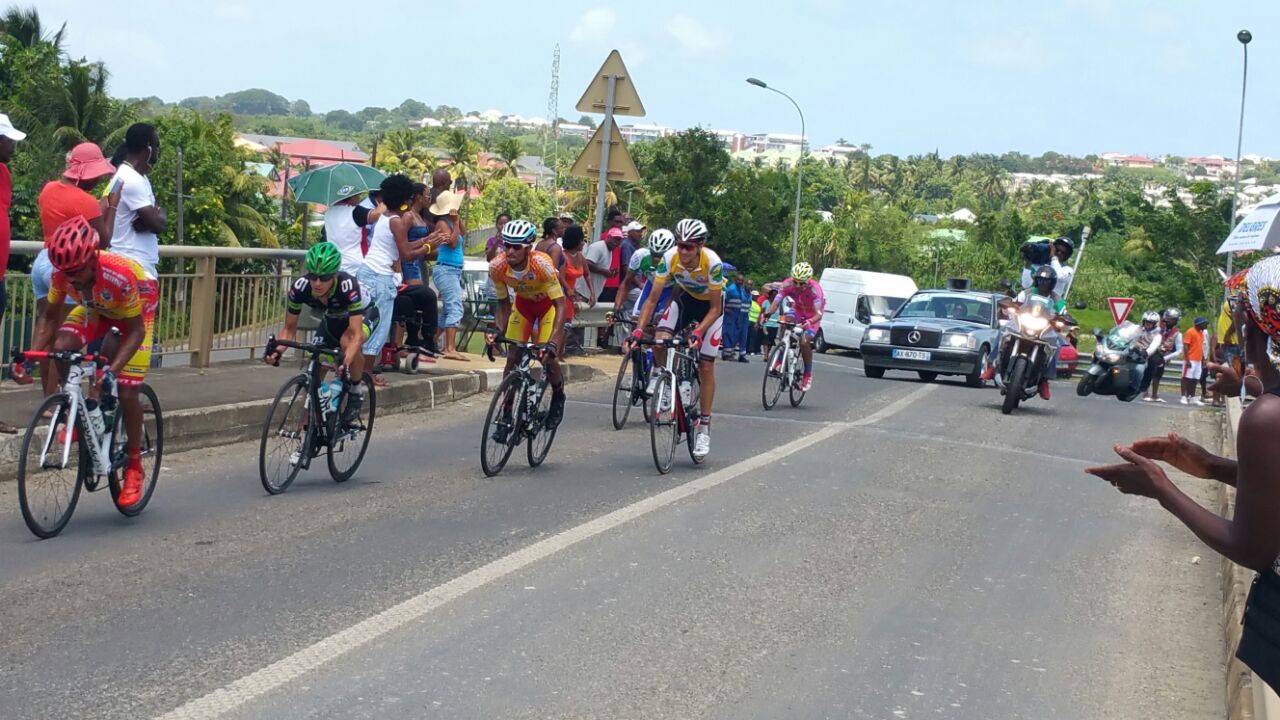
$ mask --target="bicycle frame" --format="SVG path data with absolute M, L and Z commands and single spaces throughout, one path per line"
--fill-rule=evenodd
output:
M 669 338 L 643 343 L 658 347 L 668 348 L 664 365 L 653 369 L 660 374 L 659 385 L 668 378 L 674 378 L 676 391 L 674 396 L 679 432 L 689 433 L 689 414 L 679 391 L 679 385 L 682 380 L 696 378 L 698 371 L 697 348 L 691 348 L 687 343 L 687 337 L 683 332 L 680 338 Z M 681 360 L 678 373 L 675 365 L 677 359 Z M 699 399 L 694 398 L 695 405 Z
M 341 395 L 327 398 L 328 402 L 321 402 L 320 391 L 321 376 L 324 371 L 336 371 L 335 361 L 339 350 L 322 347 L 316 344 L 300 343 L 272 338 L 268 345 L 268 355 L 277 348 L 293 348 L 309 354 L 309 359 L 302 373 L 307 379 L 307 391 L 304 401 L 304 407 L 312 424 L 315 447 L 324 447 L 328 443 L 326 419 L 330 413 L 335 411 L 341 399 Z M 299 468 L 310 469 L 311 452 L 304 452 L 299 460 Z
M 94 378 L 100 379 L 109 361 L 103 356 L 70 351 L 27 351 L 15 354 L 15 360 L 35 360 L 50 359 L 69 364 L 67 376 L 59 390 L 69 398 L 68 422 L 64 421 L 64 427 L 78 424 L 86 434 L 85 440 L 93 463 L 95 478 L 109 474 L 115 465 L 111 456 L 119 420 L 115 421 L 100 434 L 95 431 L 91 422 L 81 383 L 86 373 L 85 363 L 92 363 Z M 58 434 L 51 431 L 58 426 L 60 410 L 56 410 L 50 421 L 51 430 L 45 438 L 41 448 L 40 462 L 42 467 L 48 467 L 48 456 Z M 60 466 L 65 468 L 70 459 L 70 449 L 74 439 L 75 432 L 64 432 Z M 96 489 L 96 483 L 91 483 L 90 490 Z
M 799 337 L 801 332 L 800 325 L 783 323 L 785 329 L 778 345 L 782 348 L 782 364 L 779 369 L 783 382 L 783 389 L 790 389 L 793 380 L 796 363 L 799 362 L 800 344 Z

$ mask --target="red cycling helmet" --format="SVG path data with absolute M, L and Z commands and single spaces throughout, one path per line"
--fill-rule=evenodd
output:
M 76 215 L 60 224 L 46 240 L 45 245 L 48 251 L 51 264 L 58 270 L 63 271 L 73 270 L 83 267 L 91 257 L 96 254 L 99 244 L 99 235 L 83 216 Z

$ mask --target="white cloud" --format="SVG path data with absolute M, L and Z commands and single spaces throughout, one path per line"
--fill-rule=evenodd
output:
M 697 20 L 685 15 L 677 14 L 670 19 L 667 24 L 667 31 L 686 51 L 701 52 L 716 50 L 725 45 L 725 38 L 721 33 L 704 28 Z
M 598 7 L 587 10 L 579 19 L 570 32 L 570 38 L 576 42 L 588 42 L 606 39 L 615 27 L 617 19 L 615 11 L 608 7 Z

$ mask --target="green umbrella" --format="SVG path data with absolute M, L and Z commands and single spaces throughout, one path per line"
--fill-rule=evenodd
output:
M 381 171 L 368 165 L 346 162 L 341 162 L 308 171 L 289 179 L 288 184 L 294 195 L 294 201 L 331 205 L 341 199 L 377 188 L 386 175 Z

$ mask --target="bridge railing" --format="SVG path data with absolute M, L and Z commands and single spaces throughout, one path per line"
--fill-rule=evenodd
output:
M 154 327 L 153 364 L 206 367 L 213 361 L 251 358 L 265 343 L 266 338 L 282 326 L 287 289 L 300 271 L 304 251 L 297 250 L 188 246 L 160 246 L 159 298 Z M 35 322 L 36 305 L 29 273 L 6 273 L 9 309 L 0 323 L 0 357 L 6 361 L 12 349 L 29 346 Z M 12 244 L 13 254 L 35 255 L 43 248 L 39 242 L 17 241 Z

